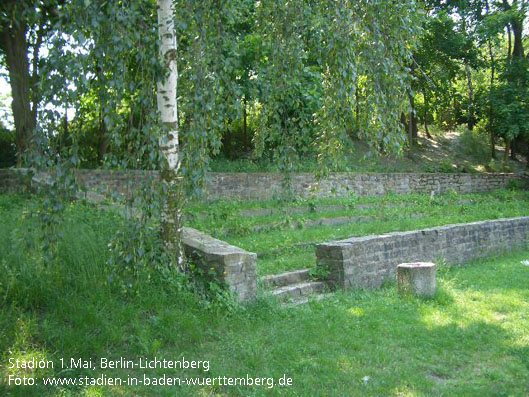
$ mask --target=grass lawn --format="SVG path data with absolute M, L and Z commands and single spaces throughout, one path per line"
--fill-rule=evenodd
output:
M 182 287 L 181 279 L 147 269 L 139 271 L 135 294 L 123 294 L 109 282 L 112 273 L 107 263 L 109 238 L 124 225 L 117 215 L 76 204 L 67 209 L 58 257 L 52 267 L 40 265 L 36 230 L 26 212 L 29 202 L 22 197 L 0 195 L 0 307 L 1 395 L 140 395 L 212 395 L 433 396 L 526 396 L 529 391 L 529 268 L 520 262 L 529 259 L 529 251 L 512 253 L 458 267 L 442 265 L 438 272 L 439 293 L 431 300 L 401 299 L 391 283 L 376 291 L 356 291 L 340 292 L 325 300 L 293 308 L 282 308 L 276 302 L 264 297 L 245 309 L 226 302 L 208 302 Z M 8 386 L 5 381 L 9 374 L 71 378 L 104 376 L 173 377 L 273 377 L 276 386 L 206 386 L 152 387 L 143 386 L 34 387 Z M 209 370 L 129 369 L 97 369 L 100 357 L 134 359 L 209 360 Z M 56 368 L 36 370 L 9 369 L 9 358 L 28 359 L 33 357 L 52 360 Z M 96 369 L 60 370 L 60 358 L 92 358 Z M 277 382 L 284 374 L 293 380 L 291 387 L 278 387 Z

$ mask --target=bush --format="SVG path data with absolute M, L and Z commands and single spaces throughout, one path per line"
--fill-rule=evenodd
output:
M 506 172 L 508 173 L 513 172 L 513 168 L 508 162 L 504 162 L 504 160 L 499 160 L 491 159 L 487 166 L 486 165 L 486 170 L 489 172 L 496 172 L 494 173 Z
M 10 167 L 16 165 L 16 154 L 15 135 L 15 131 L 10 131 L 5 129 L 0 126 L 0 168 L 5 168 Z
M 455 171 L 455 169 L 451 161 L 447 159 L 442 159 L 444 160 L 441 160 L 437 168 L 437 172 L 444 173 L 454 173 Z
M 481 160 L 486 159 L 489 155 L 490 152 L 488 144 L 487 137 L 481 133 L 485 130 L 482 128 L 477 128 L 473 131 L 463 126 L 459 126 L 456 130 L 460 133 L 459 142 L 459 147 L 462 152 L 466 155 L 473 156 Z

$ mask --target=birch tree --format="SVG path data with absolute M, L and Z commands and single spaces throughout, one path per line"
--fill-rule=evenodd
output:
M 167 252 L 171 258 L 171 265 L 183 270 L 184 264 L 181 243 L 181 227 L 179 206 L 180 200 L 180 192 L 178 179 L 179 159 L 179 151 L 177 112 L 177 52 L 176 35 L 174 27 L 174 5 L 173 0 L 157 0 L 158 28 L 160 43 L 160 54 L 163 60 L 166 71 L 164 78 L 158 83 L 157 92 L 157 106 L 165 132 L 160 139 L 160 152 L 164 159 L 163 163 L 162 176 L 164 187 L 164 198 L 162 216 L 162 235 Z

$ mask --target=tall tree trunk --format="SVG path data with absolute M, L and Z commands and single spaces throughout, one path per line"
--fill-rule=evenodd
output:
M 243 99 L 243 143 L 246 151 L 250 146 L 249 138 L 247 128 L 247 102 L 246 95 Z
M 514 38 L 514 44 L 512 54 L 513 59 L 520 59 L 524 57 L 523 38 L 523 21 L 518 18 L 513 18 L 511 25 Z
M 356 130 L 355 132 L 357 137 L 361 136 L 360 135 L 360 97 L 359 93 L 358 80 L 356 81 L 355 94 L 355 116 Z
M 409 97 L 410 108 L 409 117 L 408 132 L 410 147 L 410 151 L 413 150 L 413 145 L 417 142 L 418 132 L 417 117 L 415 107 L 415 100 L 412 94 Z
M 494 54 L 492 46 L 492 42 L 490 38 L 487 39 L 490 61 L 490 65 L 491 73 L 489 91 L 489 126 L 488 126 L 490 137 L 490 142 L 491 158 L 496 160 L 495 142 L 494 125 L 493 120 L 494 114 L 492 105 L 491 101 L 495 78 L 495 73 L 496 67 Z M 488 0 L 485 0 L 486 14 L 488 16 L 490 11 L 489 4 Z
M 511 31 L 514 38 L 514 44 L 512 50 L 512 58 L 516 59 L 524 57 L 523 38 L 523 24 L 524 20 L 518 16 L 513 16 L 510 23 L 510 26 L 507 27 L 508 31 L 509 43 L 509 53 L 511 48 Z M 518 0 L 514 0 L 512 4 L 509 4 L 508 0 L 503 0 L 502 4 L 504 11 L 509 11 L 513 9 L 518 11 Z M 525 7 L 525 0 L 521 0 L 521 7 Z M 489 8 L 488 4 L 488 0 L 486 0 L 486 4 L 487 14 Z
M 428 124 L 429 104 L 429 99 L 426 92 L 426 89 L 423 89 L 424 107 L 424 117 L 423 115 L 424 120 L 423 120 L 425 131 L 426 136 L 428 139 L 432 139 L 432 137 L 430 133 L 429 134 Z
M 180 185 L 178 180 L 179 158 L 178 124 L 177 109 L 177 52 L 176 35 L 174 27 L 174 5 L 173 0 L 157 0 L 158 28 L 160 43 L 160 53 L 165 63 L 167 74 L 164 80 L 159 82 L 157 88 L 157 106 L 166 134 L 160 141 L 160 149 L 164 159 L 164 165 L 162 171 L 162 180 L 166 187 L 162 215 L 162 237 L 164 241 L 166 250 L 171 259 L 171 266 L 184 271 L 185 267 L 181 239 L 181 225 L 180 206 L 181 202 Z
M 510 59 L 512 51 L 512 36 L 511 29 L 509 25 L 507 25 L 508 43 L 508 51 L 507 58 Z
M 490 136 L 490 142 L 491 158 L 496 159 L 495 143 L 494 124 L 494 113 L 492 103 L 491 101 L 495 78 L 495 61 L 491 42 L 489 38 L 488 42 L 490 59 L 491 59 L 491 73 L 489 91 L 489 110 L 488 108 L 489 116 L 489 123 L 488 127 Z
M 0 32 L 0 45 L 5 56 L 10 82 L 12 98 L 12 108 L 16 132 L 17 160 L 17 165 L 22 167 L 24 153 L 30 148 L 31 142 L 32 134 L 36 126 L 36 104 L 34 104 L 35 110 L 31 106 L 31 89 L 33 85 L 33 80 L 29 71 L 29 64 L 27 55 L 28 49 L 28 45 L 26 40 L 27 26 L 24 21 L 19 21 L 11 26 L 4 26 Z
M 474 105 L 474 91 L 471 72 L 469 64 L 465 64 L 465 71 L 467 79 L 468 91 L 469 100 L 468 111 L 468 120 L 467 125 L 469 130 L 473 130 L 475 124 Z
M 521 65 L 525 63 L 525 56 L 523 40 L 524 22 L 524 15 L 517 14 L 511 19 L 511 28 L 514 38 L 514 42 L 511 60 L 514 62 L 519 62 Z M 520 136 L 515 137 L 510 144 L 511 150 L 511 159 L 515 160 L 517 146 L 521 141 Z M 511 6 L 516 10 L 525 8 L 525 0 L 521 0 L 519 9 L 518 6 L 518 1 L 515 0 Z M 516 84 L 521 85 L 526 89 L 526 80 L 524 75 L 521 75 L 521 79 L 517 78 Z M 526 66 L 524 64 L 524 73 L 525 73 Z M 529 154 L 528 159 L 529 161 Z
M 108 143 L 107 130 L 106 125 L 103 119 L 101 118 L 99 129 L 98 145 L 97 158 L 98 165 L 102 166 L 104 161 L 104 158 L 108 148 Z

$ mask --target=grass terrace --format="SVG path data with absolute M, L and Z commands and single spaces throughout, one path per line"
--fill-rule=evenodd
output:
M 218 202 L 198 204 L 188 208 L 186 216 L 188 226 L 193 227 L 244 249 L 258 254 L 258 271 L 261 276 L 315 266 L 314 244 L 357 236 L 418 229 L 449 224 L 470 222 L 483 220 L 524 216 L 529 215 L 529 192 L 505 189 L 485 194 L 462 194 L 452 193 L 431 197 L 427 195 L 389 195 L 378 197 L 356 197 L 333 199 L 303 200 L 287 204 L 276 201 L 260 202 Z

